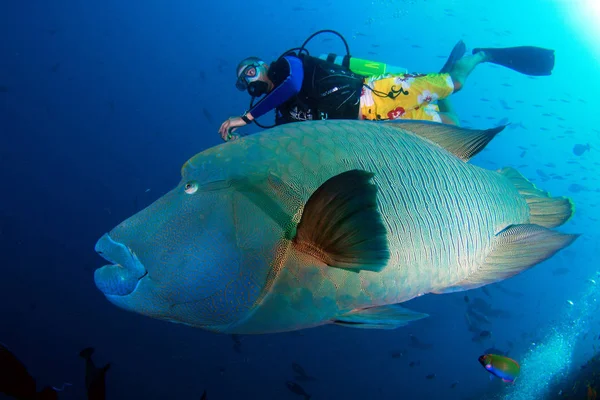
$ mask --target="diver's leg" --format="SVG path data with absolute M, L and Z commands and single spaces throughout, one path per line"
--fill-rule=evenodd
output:
M 440 112 L 447 113 L 454 113 L 454 109 L 452 105 L 449 97 L 448 97 L 438 101 L 438 105 Z
M 449 98 L 445 98 L 438 101 L 439 113 L 441 119 L 443 123 L 448 124 L 459 126 L 459 120 L 458 116 L 453 107 Z
M 488 57 L 483 51 L 472 55 L 464 57 L 454 63 L 451 68 L 448 72 L 453 80 L 454 86 L 454 92 L 461 90 L 465 83 L 467 78 L 478 64 L 488 61 Z
M 456 114 L 450 113 L 444 113 L 440 112 L 439 114 L 442 123 L 450 125 L 460 126 L 460 122 L 458 117 Z

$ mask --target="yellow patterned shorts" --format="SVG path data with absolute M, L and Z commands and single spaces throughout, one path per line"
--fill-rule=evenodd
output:
M 442 122 L 436 101 L 447 97 L 454 92 L 454 84 L 449 74 L 390 74 L 365 78 L 365 83 L 371 90 L 363 86 L 360 102 L 361 119 L 372 120 L 407 119 L 424 120 Z

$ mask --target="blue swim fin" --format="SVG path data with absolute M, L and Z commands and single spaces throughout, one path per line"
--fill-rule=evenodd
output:
M 526 75 L 535 76 L 544 76 L 551 75 L 555 62 L 555 55 L 553 50 L 530 46 L 519 46 L 521 47 L 499 48 L 475 48 L 472 53 L 475 54 L 483 51 L 489 58 L 489 62 L 509 68 Z
M 456 61 L 463 57 L 466 51 L 466 45 L 461 39 L 454 47 L 451 52 L 446 62 L 440 71 L 440 73 L 448 73 Z

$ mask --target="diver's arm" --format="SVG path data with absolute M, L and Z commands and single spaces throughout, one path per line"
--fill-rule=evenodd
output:
M 250 110 L 244 115 L 250 120 L 261 117 L 269 111 L 279 106 L 292 97 L 300 92 L 304 76 L 304 71 L 302 61 L 296 57 L 285 56 L 283 59 L 288 63 L 290 73 L 286 79 L 263 98 Z

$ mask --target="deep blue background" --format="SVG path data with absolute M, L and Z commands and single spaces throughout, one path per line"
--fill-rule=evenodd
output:
M 302 3 L 221 1 L 22 1 L 0 3 L 0 272 L 0 337 L 25 363 L 42 384 L 74 383 L 60 398 L 79 399 L 84 397 L 82 347 L 95 346 L 97 363 L 112 362 L 108 383 L 108 399 L 195 399 L 207 388 L 210 399 L 295 399 L 283 383 L 292 378 L 291 362 L 297 362 L 320 380 L 302 384 L 314 399 L 365 399 L 478 398 L 503 386 L 498 380 L 491 382 L 476 358 L 489 346 L 507 348 L 512 341 L 514 357 L 521 357 L 560 320 L 559 312 L 576 300 L 597 268 L 598 140 L 597 119 L 597 54 L 577 22 L 566 17 L 563 6 L 540 0 L 522 7 L 522 2 L 388 1 L 307 1 Z M 270 61 L 318 29 L 337 29 L 347 37 L 354 55 L 405 66 L 412 71 L 437 71 L 455 42 L 462 37 L 470 47 L 536 45 L 557 49 L 557 65 L 553 76 L 531 79 L 492 65 L 479 66 L 455 101 L 464 126 L 489 127 L 506 117 L 513 122 L 474 162 L 485 167 L 514 166 L 553 195 L 570 195 L 577 203 L 577 215 L 563 230 L 585 234 L 574 246 L 543 264 L 501 285 L 524 295 L 517 299 L 490 286 L 490 298 L 480 290 L 452 295 L 428 296 L 409 302 L 408 307 L 432 316 L 397 331 L 365 331 L 330 326 L 288 334 L 242 337 L 242 355 L 234 351 L 232 338 L 130 314 L 109 304 L 94 286 L 93 271 L 104 263 L 94 252 L 95 241 L 104 233 L 178 184 L 180 166 L 195 153 L 221 142 L 216 130 L 223 120 L 246 110 L 248 98 L 234 89 L 234 67 L 246 55 L 258 55 Z M 491 341 L 474 343 L 464 321 L 464 295 L 482 298 L 511 313 L 511 318 L 493 320 Z M 314 53 L 344 50 L 334 37 L 320 37 L 309 47 Z M 427 351 L 410 347 L 409 333 L 434 346 Z M 591 143 L 591 151 L 578 158 L 571 150 L 577 143 Z M 592 347 L 582 343 L 578 360 Z M 394 351 L 405 351 L 401 358 L 391 358 Z M 567 274 L 552 273 L 559 268 L 569 268 Z M 410 361 L 421 361 L 420 367 L 409 367 Z M 590 320 L 590 332 L 599 327 Z M 433 381 L 424 377 L 435 372 Z

